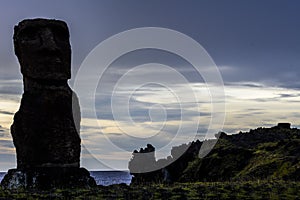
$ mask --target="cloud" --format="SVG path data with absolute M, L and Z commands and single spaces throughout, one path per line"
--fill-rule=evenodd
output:
M 172 103 L 172 96 L 166 95 L 164 90 L 159 87 L 149 85 L 143 88 L 130 98 L 131 104 L 129 108 L 125 108 L 123 102 L 129 94 L 125 87 L 116 97 L 117 102 L 116 106 L 117 113 L 122 118 L 114 118 L 110 110 L 110 98 L 106 93 L 103 101 L 99 101 L 96 106 L 99 118 L 100 124 L 98 128 L 84 127 L 87 141 L 87 148 L 102 149 L 93 152 L 104 152 L 107 157 L 112 154 L 108 151 L 111 149 L 110 144 L 119 148 L 123 151 L 131 152 L 140 147 L 144 147 L 147 143 L 151 143 L 159 149 L 163 149 L 167 155 L 169 148 L 163 148 L 173 141 L 177 141 L 171 145 L 175 146 L 197 138 L 204 139 L 207 131 L 211 114 L 209 107 L 207 107 L 210 101 L 202 101 L 197 105 L 203 108 L 198 111 L 193 107 L 194 103 L 187 102 L 183 108 L 187 118 L 183 119 L 180 118 L 181 110 L 176 107 L 177 103 Z M 283 119 L 290 121 L 296 121 L 297 115 L 289 115 L 289 119 L 284 117 L 282 113 L 290 113 L 289 108 L 292 105 L 287 103 L 298 99 L 297 94 L 299 91 L 291 89 L 272 87 L 259 83 L 241 83 L 229 84 L 225 86 L 225 93 L 227 96 L 227 115 L 225 125 L 222 131 L 230 133 L 235 133 L 248 130 L 254 127 L 275 125 Z M 201 83 L 191 84 L 199 93 L 198 95 L 206 94 L 202 89 Z M 185 126 L 184 135 L 177 135 L 180 123 Z M 196 131 L 192 129 L 192 124 L 197 122 L 200 114 L 200 123 Z M 132 126 L 129 122 L 126 113 L 129 109 L 129 116 L 133 119 L 136 124 Z M 166 115 L 159 111 L 163 108 L 156 105 L 162 105 L 166 110 Z M 108 141 L 103 147 L 105 137 Z M 101 117 L 101 113 L 105 116 L 111 115 L 109 117 Z M 212 130 L 216 133 L 222 130 Z M 295 103 L 295 110 L 299 106 Z M 151 116 L 156 119 L 151 121 Z M 94 130 L 99 132 L 89 133 Z M 179 88 L 182 85 L 174 85 Z M 278 109 L 274 111 L 274 107 Z M 162 116 L 155 116 L 157 114 Z
M 9 130 L 6 128 L 0 125 L 0 140 L 5 138 L 7 140 L 11 140 L 10 133 L 9 135 Z
M 10 115 L 14 115 L 14 113 L 7 111 L 0 110 L 0 114 Z
M 283 93 L 278 95 L 280 95 L 280 98 L 285 98 L 296 97 L 300 97 L 300 93 L 290 94 Z
M 12 140 L 0 139 L 0 145 L 1 147 L 14 148 L 14 146 Z
M 0 138 L 4 137 L 5 136 L 5 132 L 1 127 L 0 129 Z
M 9 79 L 5 80 L 1 79 L 0 82 L 0 94 L 3 94 L 8 95 L 6 94 L 14 95 L 18 95 L 22 94 L 22 85 L 23 87 L 22 80 L 20 79 Z
M 190 98 L 185 98 L 184 102 L 178 103 L 168 91 L 157 85 L 148 85 L 137 90 L 135 94 L 131 96 L 128 109 L 124 104 L 131 93 L 130 85 L 123 85 L 115 97 L 116 104 L 115 111 L 119 118 L 114 117 L 111 110 L 111 97 L 109 91 L 96 95 L 96 109 L 98 117 L 96 122 L 84 116 L 82 119 L 81 136 L 83 144 L 93 155 L 104 162 L 108 162 L 109 158 L 111 162 L 123 162 L 122 166 L 127 166 L 126 160 L 129 159 L 132 151 L 141 147 L 145 147 L 147 143 L 153 144 L 157 149 L 161 151 L 159 154 L 169 155 L 171 147 L 185 143 L 194 139 L 204 139 L 209 126 L 211 114 L 211 109 L 207 87 L 201 83 L 189 83 L 189 86 L 195 91 L 196 99 Z M 225 84 L 226 104 L 227 115 L 225 125 L 222 131 L 230 133 L 236 133 L 240 131 L 245 131 L 258 126 L 272 126 L 283 120 L 291 122 L 297 121 L 299 114 L 291 112 L 290 107 L 294 105 L 294 109 L 300 109 L 296 101 L 300 101 L 300 90 L 274 87 L 271 87 L 262 83 L 240 82 Z M 175 90 L 185 97 L 189 96 L 181 84 L 174 84 Z M 83 159 L 85 162 L 96 163 L 86 152 L 83 152 Z M 1 140 L 2 147 L 8 150 L 13 148 L 12 143 L 6 142 Z M 12 110 L 2 109 L 0 113 L 4 115 L 13 114 Z M 180 126 L 184 126 L 184 135 L 177 134 Z M 195 131 L 192 126 L 199 120 L 200 123 Z M 135 125 L 131 125 L 128 116 L 134 121 Z M 181 119 L 183 113 L 185 114 L 185 118 Z M 117 157 L 118 152 L 123 156 Z M 219 99 L 218 104 L 224 101 Z M 221 130 L 214 130 L 216 133 Z M 81 103 L 85 99 L 80 99 Z M 86 110 L 83 106 L 81 110 Z
M 225 82 L 225 86 L 234 86 L 247 87 L 262 88 L 265 86 L 259 83 L 249 82 Z

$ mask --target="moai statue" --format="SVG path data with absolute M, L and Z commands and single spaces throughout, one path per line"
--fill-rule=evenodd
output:
M 4 188 L 40 188 L 63 187 L 88 187 L 96 185 L 94 179 L 90 177 L 89 172 L 85 169 L 80 167 L 80 160 L 81 142 L 79 133 L 80 127 L 80 111 L 78 99 L 76 95 L 68 85 L 68 81 L 71 77 L 71 48 L 69 40 L 69 31 L 66 23 L 60 20 L 40 19 L 28 19 L 20 22 L 14 29 L 14 41 L 15 53 L 19 61 L 23 78 L 24 90 L 19 111 L 15 114 L 13 123 L 11 127 L 11 132 L 17 155 L 17 169 L 11 169 L 1 183 Z

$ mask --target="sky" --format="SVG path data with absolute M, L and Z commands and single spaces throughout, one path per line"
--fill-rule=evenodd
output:
M 221 130 L 216 129 L 215 132 L 224 131 L 231 134 L 259 127 L 273 127 L 279 122 L 291 122 L 293 127 L 300 127 L 300 20 L 300 2 L 296 0 L 281 1 L 273 0 L 249 0 L 245 1 L 233 0 L 218 1 L 190 0 L 185 1 L 167 0 L 163 1 L 155 0 L 150 1 L 128 0 L 48 1 L 29 0 L 25 1 L 9 0 L 2 0 L 0 8 L 0 172 L 16 167 L 15 151 L 9 129 L 13 121 L 13 115 L 18 110 L 23 90 L 22 77 L 17 59 L 14 53 L 12 38 L 14 26 L 23 19 L 40 17 L 65 20 L 70 30 L 70 40 L 72 48 L 72 78 L 68 83 L 75 89 L 76 78 L 85 60 L 97 45 L 116 34 L 135 28 L 148 27 L 157 27 L 169 29 L 182 33 L 199 43 L 210 56 L 221 75 L 224 85 L 225 100 L 215 104 L 225 103 L 225 120 Z M 142 49 L 125 54 L 116 59 L 101 78 L 93 98 L 97 119 L 92 119 L 90 110 L 86 106 L 89 101 L 88 97 L 75 90 L 80 98 L 82 114 L 81 131 L 82 144 L 81 165 L 91 170 L 114 169 L 126 169 L 133 150 L 145 147 L 148 142 L 157 148 L 157 157 L 165 157 L 170 154 L 170 147 L 204 137 L 214 112 L 210 103 L 211 90 L 215 85 L 205 83 L 204 78 L 196 72 L 192 65 L 186 60 L 173 53 L 156 49 Z M 178 82 L 165 65 L 169 66 L 185 77 L 186 83 Z M 111 107 L 112 91 L 116 91 L 114 108 L 117 113 L 115 117 Z M 146 77 L 155 78 L 155 83 L 140 84 Z M 130 80 L 115 87 L 124 76 Z M 171 89 L 160 83 L 159 78 L 167 82 Z M 179 127 L 184 127 L 185 134 L 178 134 Z M 140 71 L 134 67 L 146 64 Z M 189 89 L 192 90 L 196 100 L 192 99 Z M 117 49 L 107 49 L 107 53 L 117 51 Z M 126 101 L 130 102 L 127 107 L 123 106 Z M 178 101 L 177 96 L 184 97 Z M 135 69 L 129 74 L 131 68 Z

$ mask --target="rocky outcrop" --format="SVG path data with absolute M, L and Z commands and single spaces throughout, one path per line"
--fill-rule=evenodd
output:
M 203 144 L 211 142 L 216 139 L 201 141 L 197 141 L 171 148 L 171 155 L 166 159 L 161 159 L 154 162 L 147 162 L 155 166 L 165 166 L 160 170 L 150 171 L 146 173 L 133 174 L 132 184 L 147 184 L 153 182 L 159 183 L 164 182 L 188 182 L 211 181 L 222 181 L 259 180 L 263 179 L 274 180 L 287 180 L 300 181 L 300 130 L 295 128 L 290 128 L 290 124 L 285 123 L 269 128 L 259 128 L 245 132 L 241 132 L 237 134 L 229 135 L 223 132 L 216 134 L 218 140 L 212 150 L 204 158 L 199 158 L 199 150 Z M 129 170 L 134 169 L 138 172 L 137 166 L 132 166 L 137 162 L 136 155 L 142 151 L 135 151 L 130 162 L 131 166 Z M 170 163 L 167 165 L 163 165 L 159 163 Z M 143 164 L 146 165 L 146 159 Z
M 17 155 L 17 169 L 10 170 L 1 183 L 3 187 L 12 188 L 20 187 L 31 188 L 45 188 L 55 185 L 56 187 L 81 186 L 89 187 L 95 185 L 95 181 L 91 178 L 85 169 L 79 168 L 80 162 L 81 141 L 79 136 L 80 122 L 80 111 L 78 99 L 75 93 L 72 91 L 67 82 L 71 75 L 71 49 L 69 41 L 69 33 L 68 28 L 65 22 L 58 20 L 36 19 L 24 20 L 17 25 L 14 30 L 14 40 L 15 52 L 19 60 L 23 76 L 24 90 L 19 111 L 15 114 L 13 123 L 11 127 L 11 132 Z
M 141 149 L 139 151 L 135 150 L 133 153 L 132 159 L 129 162 L 128 167 L 130 171 L 131 175 L 133 175 L 131 182 L 132 183 L 137 184 L 146 182 L 150 182 L 154 181 L 155 182 L 159 182 L 159 179 L 160 181 L 162 176 L 162 172 L 160 169 L 156 170 L 158 168 L 155 156 L 155 149 L 151 144 L 147 144 L 147 147 L 143 148 L 139 148 Z
M 152 182 L 163 183 L 170 183 L 178 180 L 188 165 L 188 163 L 194 160 L 198 155 L 198 153 L 202 144 L 199 140 L 187 144 L 183 144 L 179 146 L 173 147 L 172 146 L 171 155 L 167 157 L 169 158 L 156 160 L 155 155 L 155 148 L 151 144 L 147 144 L 147 148 L 141 148 L 138 152 L 136 149 L 133 153 L 132 159 L 129 162 L 129 170 L 132 176 L 133 175 L 131 183 L 132 185 Z
M 51 167 L 45 168 L 34 168 L 21 170 L 19 169 L 10 169 L 7 174 L 4 178 L 1 183 L 2 187 L 9 189 L 21 189 L 19 188 L 32 189 L 47 190 L 55 188 L 87 188 L 95 186 L 95 180 L 92 178 L 87 170 L 83 168 L 67 167 Z

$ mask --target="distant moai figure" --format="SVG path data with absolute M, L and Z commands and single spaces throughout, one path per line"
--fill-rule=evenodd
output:
M 66 23 L 60 20 L 48 19 L 28 19 L 20 22 L 14 29 L 14 41 L 15 53 L 19 61 L 23 78 L 24 90 L 19 111 L 15 114 L 13 123 L 11 127 L 11 132 L 17 155 L 17 169 L 11 169 L 2 181 L 2 186 L 9 188 L 29 187 L 37 188 L 93 186 L 95 182 L 86 169 L 80 168 L 80 160 L 81 142 L 79 133 L 80 127 L 80 109 L 78 99 L 76 95 L 69 86 L 67 81 L 71 78 L 71 48 L 69 40 L 69 31 Z

